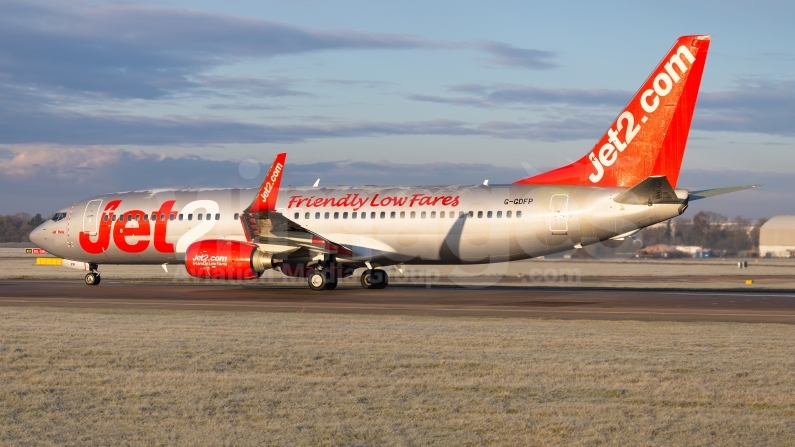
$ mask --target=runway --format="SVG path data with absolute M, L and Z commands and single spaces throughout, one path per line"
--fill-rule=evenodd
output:
M 96 287 L 88 287 L 81 281 L 0 280 L 0 306 L 39 306 L 83 308 L 153 309 L 222 311 L 293 312 L 355 314 L 421 315 L 425 316 L 621 320 L 761 322 L 795 324 L 795 293 L 625 290 L 507 287 L 476 288 L 391 286 L 385 290 L 367 290 L 356 287 L 340 287 L 335 291 L 314 292 L 303 286 L 146 284 L 107 281 Z

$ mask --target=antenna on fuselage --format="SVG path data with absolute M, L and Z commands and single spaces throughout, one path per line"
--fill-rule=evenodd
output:
M 318 187 L 319 185 L 320 179 L 319 177 L 313 185 L 313 187 Z
M 482 185 L 485 186 L 489 186 L 488 181 L 488 179 L 484 180 L 484 181 Z

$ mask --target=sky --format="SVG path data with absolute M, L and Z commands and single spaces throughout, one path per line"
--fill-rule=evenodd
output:
M 286 182 L 294 185 L 327 184 L 417 184 L 510 182 L 581 158 L 601 136 L 680 34 L 711 34 L 712 42 L 679 185 L 692 190 L 760 182 L 763 187 L 693 204 L 687 214 L 703 209 L 755 218 L 795 213 L 795 149 L 795 26 L 795 3 L 780 1 L 734 2 L 623 2 L 281 1 L 67 1 L 51 2 L 3 0 L 0 4 L 0 213 L 48 213 L 82 199 L 107 192 L 166 187 L 257 187 L 276 153 L 287 151 Z

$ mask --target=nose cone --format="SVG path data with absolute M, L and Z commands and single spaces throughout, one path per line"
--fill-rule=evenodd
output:
M 46 245 L 45 228 L 46 223 L 39 226 L 32 231 L 29 236 L 30 241 L 38 247 L 46 250 L 45 243 Z

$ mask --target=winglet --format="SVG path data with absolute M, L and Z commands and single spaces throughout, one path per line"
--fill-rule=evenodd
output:
M 260 213 L 275 210 L 277 201 L 278 192 L 282 177 L 286 158 L 286 153 L 278 153 L 270 169 L 262 184 L 258 194 L 245 213 Z

